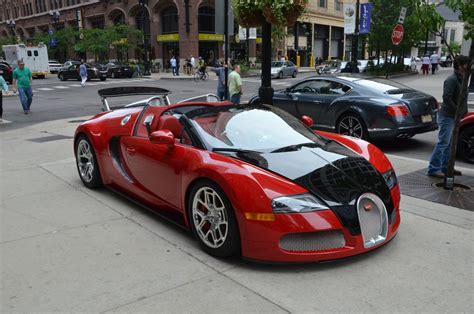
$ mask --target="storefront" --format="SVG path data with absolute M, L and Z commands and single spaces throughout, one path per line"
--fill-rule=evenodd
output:
M 213 65 L 221 56 L 219 47 L 223 45 L 224 41 L 224 35 L 220 34 L 215 34 L 199 33 L 198 37 L 199 41 L 199 56 L 203 58 L 208 65 Z
M 170 69 L 170 60 L 173 55 L 178 59 L 180 58 L 179 43 L 180 38 L 179 34 L 163 34 L 157 36 L 157 42 L 161 45 L 163 61 L 163 69 Z

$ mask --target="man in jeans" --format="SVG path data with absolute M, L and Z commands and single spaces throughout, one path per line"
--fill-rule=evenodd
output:
M 23 60 L 17 60 L 18 67 L 13 71 L 13 84 L 11 85 L 16 86 L 19 93 L 20 101 L 25 115 L 29 113 L 32 101 L 33 95 L 31 87 L 32 83 L 32 74 L 30 70 L 24 66 Z
M 227 68 L 227 65 L 218 63 L 220 64 L 216 67 L 211 67 L 210 70 L 216 74 L 218 78 L 217 87 L 217 95 L 221 101 L 227 99 L 226 94 L 225 83 L 225 68 Z
M 456 108 L 458 105 L 458 100 L 460 96 L 463 77 L 471 69 L 468 69 L 469 57 L 460 55 L 455 58 L 454 65 L 454 73 L 444 81 L 443 94 L 443 104 L 439 112 L 438 119 L 439 130 L 438 141 L 432 153 L 428 169 L 428 176 L 439 178 L 444 178 L 447 170 L 450 154 L 450 146 L 455 122 L 454 120 Z M 466 102 L 461 105 L 461 117 L 467 113 L 467 96 L 466 98 Z M 457 170 L 454 170 L 454 174 L 460 176 L 461 172 Z
M 433 51 L 433 53 L 430 58 L 431 67 L 432 71 L 432 74 L 435 74 L 436 71 L 438 66 L 439 60 L 439 55 L 435 52 L 437 51 Z
M 234 67 L 234 71 L 230 73 L 228 79 L 229 89 L 230 101 L 234 104 L 239 105 L 242 93 L 242 83 L 240 75 L 241 69 L 240 70 L 240 65 L 235 65 Z
M 84 60 L 81 60 L 81 63 L 79 67 L 79 74 L 81 78 L 81 86 L 84 87 L 87 81 L 87 68 L 84 62 Z

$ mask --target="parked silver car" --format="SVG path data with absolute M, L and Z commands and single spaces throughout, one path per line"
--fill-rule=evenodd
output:
M 62 66 L 57 60 L 49 60 L 49 65 L 50 73 L 58 73 Z
M 285 76 L 292 76 L 294 79 L 297 75 L 298 71 L 298 69 L 295 64 L 290 61 L 273 61 L 271 65 L 271 74 L 272 78 L 282 78 Z

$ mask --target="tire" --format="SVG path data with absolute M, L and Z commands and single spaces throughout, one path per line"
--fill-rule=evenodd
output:
M 297 73 L 295 70 L 292 75 L 292 78 L 296 78 L 297 74 Z
M 133 74 L 129 74 L 128 77 L 128 78 L 132 78 L 133 76 Z
M 199 81 L 201 78 L 201 76 L 199 72 L 196 72 L 194 75 L 194 80 L 195 82 L 199 82 Z
M 100 81 L 105 81 L 106 79 L 106 77 L 100 77 Z
M 114 71 L 113 73 L 112 71 L 111 78 L 115 79 L 116 77 L 116 75 Z
M 469 163 L 474 164 L 474 126 L 469 126 L 465 128 L 459 133 L 459 136 L 457 150 L 457 157 L 461 158 L 465 161 Z
M 190 193 L 190 197 L 187 206 L 189 222 L 193 233 L 196 237 L 200 245 L 205 252 L 216 257 L 230 257 L 240 254 L 241 250 L 241 246 L 239 230 L 233 207 L 222 189 L 216 184 L 207 180 L 203 180 L 194 185 Z M 212 194 L 212 199 L 207 196 Z
M 84 185 L 88 188 L 93 189 L 101 187 L 103 185 L 99 169 L 95 152 L 93 147 L 89 139 L 85 134 L 81 134 L 76 138 L 75 145 L 75 149 L 76 165 L 78 170 L 79 176 Z
M 60 73 L 58 76 L 58 77 L 60 80 L 61 81 L 66 81 L 67 80 L 64 75 L 65 74 Z
M 283 72 L 279 72 L 278 77 L 279 79 L 283 79 Z
M 206 71 L 205 73 L 202 77 L 202 79 L 203 81 L 207 81 L 209 77 L 209 75 Z
M 343 135 L 347 135 L 366 140 L 370 139 L 366 126 L 364 122 L 360 116 L 350 113 L 352 114 L 347 114 L 338 119 L 336 126 L 336 132 Z

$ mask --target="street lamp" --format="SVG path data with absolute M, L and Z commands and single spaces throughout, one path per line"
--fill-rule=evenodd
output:
M 7 25 L 10 29 L 13 36 L 17 35 L 15 34 L 16 22 L 12 19 L 6 21 Z
M 149 28 L 149 20 L 148 18 L 149 16 L 146 11 L 147 9 L 148 0 L 139 0 L 139 3 L 141 7 L 141 26 L 144 38 L 143 45 L 144 43 L 144 53 L 143 57 L 144 65 L 144 75 L 150 75 L 150 67 L 148 59 L 149 59 L 149 36 L 148 32 Z
M 60 14 L 61 13 L 57 10 L 51 10 L 50 9 L 49 14 L 51 18 L 52 24 L 54 29 L 56 29 L 59 22 Z

